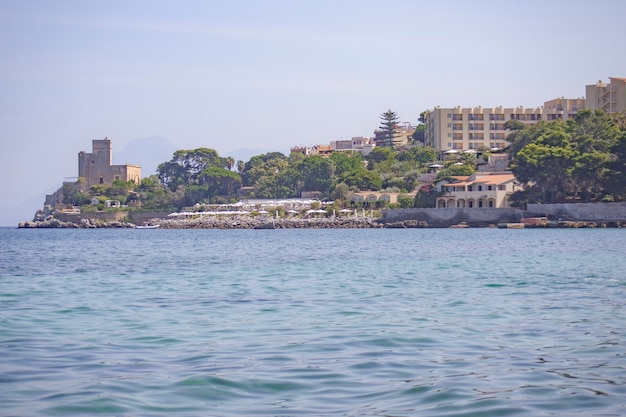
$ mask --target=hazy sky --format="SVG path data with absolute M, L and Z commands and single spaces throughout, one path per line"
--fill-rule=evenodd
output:
M 156 135 L 170 140 L 178 149 L 213 147 L 223 156 L 242 147 L 284 151 L 295 145 L 308 145 L 370 134 L 379 126 L 380 113 L 392 108 L 402 120 L 415 123 L 420 112 L 435 106 L 540 106 L 547 100 L 563 96 L 570 98 L 584 97 L 586 85 L 612 77 L 626 77 L 626 57 L 624 53 L 626 1 L 535 0 L 525 1 L 294 0 L 76 1 L 0 0 L 0 210 L 0 225 L 16 226 L 19 220 L 30 220 L 48 194 L 60 187 L 64 178 L 77 176 L 77 152 L 91 150 L 91 139 L 110 137 L 115 150 L 122 150 L 127 142 Z

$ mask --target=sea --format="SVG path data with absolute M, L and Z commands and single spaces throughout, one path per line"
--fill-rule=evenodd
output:
M 226 230 L 40 229 L 0 228 L 0 416 L 622 416 L 626 415 L 626 229 L 324 229 Z

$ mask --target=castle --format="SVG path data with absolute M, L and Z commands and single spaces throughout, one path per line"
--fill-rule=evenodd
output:
M 127 164 L 123 165 L 112 165 L 112 149 L 111 140 L 105 137 L 104 139 L 96 139 L 92 140 L 92 152 L 88 153 L 84 151 L 79 152 L 78 157 L 78 177 L 84 178 L 87 189 L 94 185 L 111 185 L 114 180 L 131 181 L 138 184 L 141 180 L 141 167 L 138 165 Z
M 110 186 L 115 180 L 130 181 L 139 184 L 141 180 L 141 166 L 132 164 L 118 165 L 112 165 L 112 149 L 111 140 L 106 137 L 103 139 L 96 139 L 92 140 L 92 153 L 82 151 L 78 153 L 78 181 L 74 182 L 64 182 L 64 186 L 58 189 L 55 193 L 47 195 L 44 204 L 53 207 L 63 203 L 64 198 L 64 187 L 66 186 L 80 192 L 86 193 L 91 186 L 98 185 Z

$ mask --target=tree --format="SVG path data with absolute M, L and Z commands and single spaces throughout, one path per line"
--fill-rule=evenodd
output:
M 625 129 L 620 138 L 613 146 L 611 149 L 614 158 L 606 163 L 606 167 L 609 171 L 607 176 L 607 180 L 605 184 L 605 190 L 618 200 L 622 200 L 626 199 L 626 124 Z
M 425 125 L 421 124 L 422 125 L 418 125 L 412 135 L 412 137 L 413 141 L 418 142 L 422 144 L 424 144 L 425 140 Z
M 436 200 L 442 193 L 437 192 L 436 188 L 431 185 L 432 184 L 428 184 L 421 187 L 418 191 L 416 195 L 414 203 L 414 207 L 419 208 L 432 208 L 436 207 Z
M 173 157 L 170 161 L 160 164 L 157 169 L 159 180 L 173 191 L 177 189 L 180 185 L 188 186 L 198 184 L 199 175 L 208 167 L 213 167 L 226 168 L 230 165 L 226 158 L 221 158 L 215 150 L 207 148 L 200 148 L 192 150 L 179 150 L 173 153 Z
M 298 191 L 319 191 L 326 195 L 329 193 L 333 175 L 334 173 L 333 161 L 327 158 L 317 155 L 305 158 L 296 166 L 296 170 L 300 173 L 302 182 L 301 189 Z
M 420 168 L 427 164 L 437 160 L 437 154 L 433 147 L 425 146 L 414 146 L 410 148 L 401 152 L 397 155 L 397 159 L 401 161 L 409 161 L 413 163 L 413 168 Z
M 389 110 L 381 114 L 381 124 L 379 128 L 381 131 L 380 138 L 377 142 L 377 146 L 388 147 L 393 147 L 399 145 L 401 141 L 401 137 L 399 127 L 399 118 L 397 114 L 390 109 Z
M 212 167 L 207 167 L 199 176 L 199 180 L 200 184 L 205 185 L 209 196 L 219 195 L 228 196 L 233 195 L 235 189 L 239 187 L 241 183 L 241 176 L 238 174 L 226 168 Z
M 377 173 L 363 168 L 363 169 L 356 170 L 345 173 L 338 180 L 338 182 L 342 182 L 352 188 L 363 190 L 375 191 L 381 189 L 382 187 L 383 178 Z
M 350 188 L 347 184 L 343 183 L 339 183 L 337 184 L 336 184 L 330 195 L 333 200 L 346 200 L 350 192 Z
M 580 155 L 572 142 L 572 137 L 565 129 L 564 123 L 555 120 L 555 123 L 538 123 L 533 127 L 536 135 L 529 143 L 519 150 L 511 168 L 517 179 L 531 187 L 535 186 L 539 188 L 543 201 L 553 203 L 557 201 L 559 197 L 567 194 L 567 184 L 572 174 Z

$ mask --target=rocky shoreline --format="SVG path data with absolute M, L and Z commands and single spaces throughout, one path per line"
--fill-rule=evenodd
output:
M 307 229 L 347 229 L 396 228 L 434 228 L 425 221 L 408 220 L 385 223 L 380 219 L 357 217 L 335 217 L 333 218 L 280 218 L 276 219 L 264 218 L 222 219 L 215 218 L 191 219 L 153 219 L 148 224 L 164 229 Z M 77 222 L 66 222 L 53 217 L 42 220 L 19 222 L 19 229 L 50 228 L 91 229 L 104 228 L 133 228 L 138 227 L 133 223 L 118 221 L 106 221 L 90 219 L 82 219 Z M 520 223 L 490 224 L 470 224 L 464 223 L 448 226 L 452 228 L 483 227 L 518 228 L 618 228 L 626 226 L 620 222 L 559 221 L 561 222 L 550 222 L 545 225 L 524 225 Z
M 224 219 L 215 218 L 177 219 L 154 219 L 146 223 L 164 229 L 294 229 L 313 228 L 317 229 L 336 228 L 380 228 L 384 225 L 377 219 L 358 217 L 312 218 L 281 218 L 275 219 L 258 217 L 254 218 Z M 111 222 L 91 219 L 82 219 L 78 222 L 65 222 L 52 217 L 42 220 L 20 222 L 18 227 L 26 229 L 31 228 L 73 228 L 77 229 L 86 228 L 133 228 L 137 226 L 132 223 L 115 221 Z

